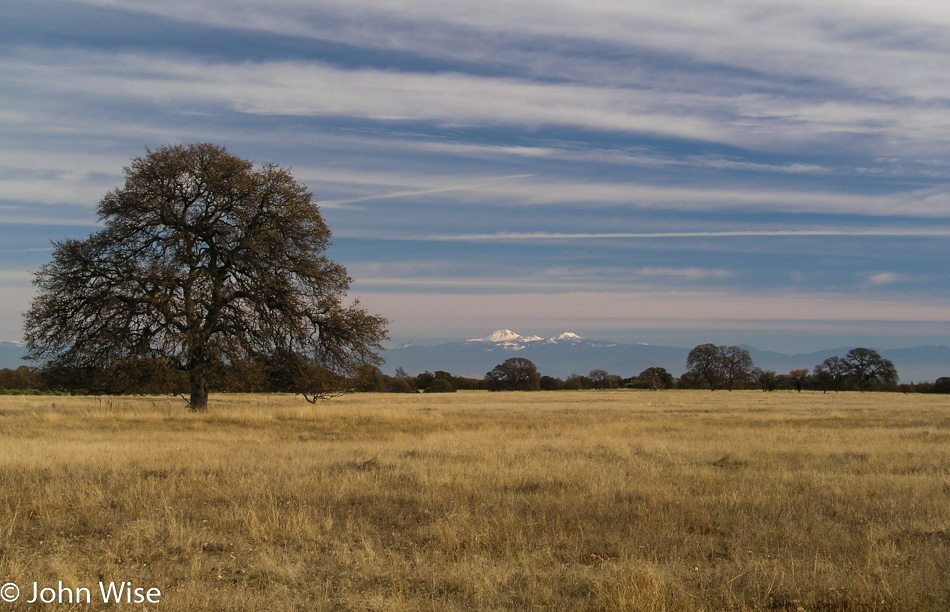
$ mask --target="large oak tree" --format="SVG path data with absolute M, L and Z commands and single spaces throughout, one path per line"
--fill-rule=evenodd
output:
M 844 358 L 848 368 L 848 374 L 862 391 L 869 390 L 876 387 L 885 387 L 897 385 L 899 378 L 896 369 L 892 361 L 884 358 L 876 350 L 864 348 L 855 348 L 850 350 Z
M 367 313 L 357 302 L 347 305 L 343 302 L 351 282 L 344 268 L 325 256 L 331 234 L 307 188 L 296 182 L 289 172 L 273 164 L 255 165 L 209 143 L 160 148 L 134 160 L 125 170 L 125 185 L 108 193 L 99 204 L 98 215 L 106 227 L 83 240 L 66 240 L 54 244 L 53 260 L 37 273 L 34 283 L 38 291 L 24 319 L 29 356 L 58 368 L 105 368 L 127 358 L 168 358 L 189 374 L 191 410 L 206 410 L 211 372 L 239 360 L 258 360 L 294 379 L 299 392 L 324 393 L 328 381 L 352 374 L 359 366 L 382 363 L 377 352 L 386 336 L 387 319 Z

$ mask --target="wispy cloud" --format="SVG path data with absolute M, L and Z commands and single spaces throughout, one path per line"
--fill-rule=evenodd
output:
M 17 85 L 47 88 L 54 84 L 57 92 L 93 96 L 108 90 L 111 97 L 180 105 L 219 105 L 244 113 L 267 115 L 341 115 L 389 121 L 432 121 L 450 125 L 482 124 L 577 125 L 598 129 L 642 131 L 706 140 L 728 140 L 727 134 L 713 121 L 681 113 L 669 113 L 669 105 L 661 105 L 649 92 L 571 85 L 546 84 L 507 78 L 480 77 L 455 73 L 440 74 L 408 73 L 369 69 L 344 70 L 323 63 L 287 61 L 227 63 L 188 58 L 161 57 L 126 54 L 108 56 L 79 51 L 64 63 L 62 56 L 37 57 L 10 62 L 0 73 Z
M 645 277 L 661 277 L 678 278 L 686 280 L 725 279 L 734 275 L 731 271 L 723 269 L 687 268 L 652 267 L 634 269 L 634 274 Z
M 691 281 L 725 279 L 734 276 L 732 271 L 720 268 L 678 267 L 666 266 L 644 267 L 624 267 L 619 265 L 601 266 L 574 266 L 566 265 L 542 269 L 536 276 L 543 279 L 558 279 L 566 281 L 591 280 L 596 280 L 606 285 L 618 286 L 633 281 L 638 282 L 645 279 L 656 280 L 671 279 L 681 281 Z
M 868 277 L 869 283 L 873 286 L 887 285 L 900 282 L 904 279 L 903 275 L 890 272 L 883 272 L 879 273 L 873 274 Z
M 805 213 L 950 218 L 950 192 L 941 187 L 880 195 L 874 194 L 789 189 L 783 186 L 757 189 L 673 186 L 591 179 L 573 180 L 550 176 L 532 175 L 512 175 L 498 181 L 497 177 L 476 178 L 469 176 L 447 175 L 380 174 L 358 171 L 334 173 L 316 172 L 310 175 L 320 182 L 322 176 L 333 182 L 345 182 L 357 185 L 413 185 L 410 189 L 379 193 L 363 199 L 395 198 L 404 193 L 415 195 L 453 191 L 461 201 L 528 205 L 585 204 L 666 210 L 732 210 L 777 211 Z
M 477 192 L 489 185 L 494 185 L 501 181 L 512 180 L 526 178 L 532 175 L 513 175 L 509 176 L 487 177 L 471 179 L 455 178 L 450 180 L 452 184 L 443 184 L 443 186 L 420 189 L 386 192 L 346 199 L 336 200 L 320 200 L 315 203 L 322 207 L 333 208 L 353 207 L 348 205 L 377 200 L 381 200 L 422 196 L 427 196 L 452 192 Z M 333 175 L 332 182 L 340 182 L 340 175 Z M 447 180 L 443 177 L 439 180 L 443 183 Z
M 645 147 L 631 150 L 602 148 L 589 144 L 584 147 L 530 146 L 508 146 L 443 142 L 433 142 L 404 140 L 397 143 L 400 149 L 443 153 L 460 156 L 488 158 L 509 157 L 519 157 L 535 159 L 547 159 L 595 163 L 655 167 L 684 167 L 709 168 L 755 172 L 769 172 L 795 174 L 823 174 L 833 171 L 829 167 L 816 164 L 797 163 L 783 164 L 771 164 L 709 156 L 692 156 L 675 158 Z M 393 146 L 393 142 L 375 141 L 378 146 Z
M 476 62 L 518 62 L 540 72 L 572 58 L 579 64 L 585 59 L 558 49 L 574 50 L 571 41 L 595 42 L 623 49 L 647 49 L 657 53 L 674 53 L 712 65 L 740 66 L 751 71 L 810 76 L 878 90 L 894 83 L 923 97 L 948 81 L 939 63 L 918 61 L 946 51 L 948 44 L 944 34 L 950 18 L 942 4 L 921 0 L 904 2 L 899 5 L 884 1 L 831 0 L 823 3 L 777 0 L 765 5 L 754 0 L 744 0 L 714 5 L 694 0 L 625 3 L 603 0 L 582 3 L 538 0 L 489 0 L 475 4 L 461 0 L 433 3 L 420 0 L 328 0 L 317 5 L 290 0 L 276 0 L 264 6 L 247 0 L 231 2 L 226 11 L 210 0 L 170 0 L 166 2 L 87 0 L 92 3 L 152 13 L 186 21 L 338 41 L 382 49 L 408 50 L 421 55 L 456 58 Z M 553 38 L 562 43 L 543 53 L 531 51 L 530 43 Z
M 359 117 L 380 121 L 427 121 L 445 125 L 567 125 L 599 130 L 639 132 L 694 140 L 749 146 L 783 143 L 790 148 L 862 135 L 925 148 L 936 144 L 934 135 L 950 129 L 950 120 L 941 109 L 903 104 L 898 114 L 893 104 L 875 100 L 839 100 L 805 101 L 765 93 L 743 94 L 660 90 L 652 87 L 624 87 L 536 81 L 522 78 L 479 76 L 454 72 L 429 73 L 370 69 L 344 69 L 324 63 L 296 61 L 236 62 L 212 61 L 192 57 L 143 55 L 132 53 L 111 54 L 77 51 L 65 59 L 60 55 L 34 53 L 9 60 L 0 72 L 6 82 L 21 87 L 93 99 L 107 91 L 110 98 L 188 108 L 224 107 L 254 115 L 333 116 Z
M 600 233 L 504 232 L 485 234 L 471 234 L 414 236 L 409 239 L 419 240 L 479 242 L 486 241 L 543 241 L 621 239 L 661 239 L 700 238 L 783 237 L 950 237 L 950 229 L 918 229 L 885 228 L 881 229 L 853 230 L 838 229 L 824 230 L 747 230 L 713 231 L 661 232 L 644 233 L 634 232 Z
M 501 272 L 493 265 L 464 263 L 423 264 L 418 262 L 407 264 L 379 263 L 359 263 L 350 270 L 359 272 L 357 286 L 359 292 L 413 288 L 430 291 L 437 290 L 445 292 L 465 291 L 482 293 L 536 291 L 549 293 L 554 292 L 599 291 L 614 293 L 635 288 L 639 290 L 659 287 L 700 285 L 732 278 L 734 274 L 731 270 L 708 268 L 645 267 L 631 268 L 614 265 L 591 267 L 571 265 L 544 268 L 539 270 L 513 262 Z
M 121 169 L 127 161 L 117 157 L 87 153 L 72 153 L 57 149 L 40 150 L 35 148 L 0 148 L 0 191 L 4 200 L 44 204 L 75 204 L 87 207 L 96 203 L 104 193 L 121 181 Z M 29 215 L 20 217 L 20 223 L 29 222 L 24 219 L 36 218 L 35 210 L 31 210 Z M 11 215 L 3 220 L 11 223 L 18 215 Z
M 489 64 L 541 78 L 568 78 L 575 82 L 676 91 L 711 92 L 742 105 L 744 93 L 768 91 L 768 98 L 747 98 L 770 123 L 797 122 L 801 132 L 843 129 L 873 130 L 874 120 L 897 126 L 904 120 L 887 112 L 899 104 L 919 138 L 929 122 L 917 120 L 923 111 L 912 103 L 946 102 L 950 78 L 944 69 L 950 20 L 942 4 L 922 0 L 897 4 L 880 1 L 833 0 L 819 4 L 797 0 L 776 0 L 765 5 L 756 0 L 743 0 L 715 5 L 695 0 L 660 2 L 551 2 L 543 0 L 492 0 L 475 4 L 461 0 L 434 3 L 423 1 L 334 0 L 313 4 L 287 0 L 259 4 L 247 1 L 232 2 L 226 11 L 210 0 L 156 2 L 99 0 L 99 4 L 153 13 L 179 20 L 313 38 L 475 64 Z M 825 98 L 816 104 L 788 105 L 788 99 L 817 95 Z M 879 101 L 864 107 L 854 102 L 860 97 Z M 938 108 L 931 118 L 945 125 Z M 644 61 L 644 56 L 657 58 L 655 67 Z M 851 100 L 842 103 L 842 90 Z M 778 128 L 788 135 L 788 125 Z

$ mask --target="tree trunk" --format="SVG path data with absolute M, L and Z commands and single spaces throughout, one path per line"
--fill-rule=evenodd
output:
M 208 385 L 203 371 L 197 369 L 191 371 L 189 375 L 191 387 L 191 394 L 189 404 L 189 409 L 193 412 L 206 412 L 208 408 Z

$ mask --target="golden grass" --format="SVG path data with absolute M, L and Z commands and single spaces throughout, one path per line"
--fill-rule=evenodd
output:
M 97 588 L 99 581 L 125 581 L 162 590 L 161 604 L 38 604 L 0 609 L 323 610 L 949 610 L 950 606 L 950 397 L 921 395 L 663 391 L 659 392 L 464 393 L 443 395 L 352 395 L 314 406 L 288 396 L 214 396 L 208 414 L 189 414 L 177 398 L 0 397 L 0 583 L 13 581 L 28 598 L 33 585 Z

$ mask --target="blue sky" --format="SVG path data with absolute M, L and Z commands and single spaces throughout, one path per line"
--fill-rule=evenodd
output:
M 685 346 L 711 341 L 792 352 L 858 344 L 883 348 L 950 342 L 950 5 L 941 2 L 868 0 L 770 1 L 481 0 L 186 1 L 14 1 L 0 7 L 0 340 L 18 340 L 31 293 L 30 274 L 51 257 L 50 241 L 87 235 L 98 227 L 94 208 L 102 195 L 122 182 L 121 168 L 147 149 L 177 143 L 214 142 L 245 158 L 287 166 L 311 190 L 335 236 L 330 254 L 356 278 L 352 295 L 390 320 L 393 341 L 470 338 L 504 327 L 540 336 L 569 330 L 593 338 Z

